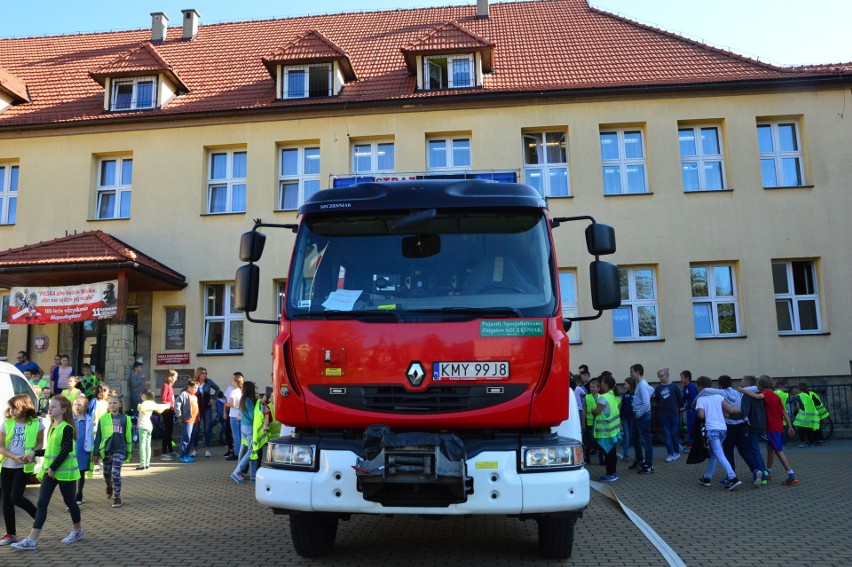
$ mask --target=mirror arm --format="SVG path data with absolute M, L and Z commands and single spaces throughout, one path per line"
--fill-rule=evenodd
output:
M 596 315 L 586 316 L 568 317 L 564 319 L 571 322 L 578 321 L 584 321 L 595 320 L 601 317 L 603 313 L 603 310 L 598 310 Z

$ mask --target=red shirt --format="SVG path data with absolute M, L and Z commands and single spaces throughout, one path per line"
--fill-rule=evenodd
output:
M 766 432 L 784 432 L 783 421 L 783 416 L 784 412 L 783 405 L 779 396 L 770 390 L 763 390 L 766 419 Z
M 173 388 L 170 384 L 164 383 L 162 387 L 161 403 L 165 404 L 169 404 L 174 409 L 174 392 Z

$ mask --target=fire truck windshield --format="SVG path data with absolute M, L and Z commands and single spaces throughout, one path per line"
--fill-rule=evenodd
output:
M 553 317 L 557 305 L 548 221 L 541 210 L 494 209 L 474 212 L 470 210 L 352 213 L 307 217 L 300 228 L 288 285 L 285 316 L 289 319 L 310 318 L 346 318 L 387 321 L 449 321 L 474 317 Z

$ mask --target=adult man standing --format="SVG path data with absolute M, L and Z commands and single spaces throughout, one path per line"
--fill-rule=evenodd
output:
M 644 378 L 644 367 L 640 364 L 635 364 L 630 367 L 630 375 L 636 382 L 636 389 L 633 401 L 635 419 L 643 450 L 643 459 L 639 474 L 650 474 L 654 473 L 653 462 L 653 448 L 651 436 L 651 400 L 654 390 Z M 632 467 L 638 465 L 638 461 Z
M 138 405 L 142 402 L 141 393 L 147 386 L 147 379 L 144 373 L 144 365 L 140 362 L 135 362 L 133 365 L 133 370 L 128 379 L 129 387 L 130 407 L 126 409 L 129 414 L 131 412 L 136 413 Z
M 14 366 L 23 373 L 27 370 L 29 370 L 34 380 L 39 381 L 44 374 L 41 368 L 34 362 L 29 359 L 27 351 L 19 351 L 16 357 L 17 361 Z
M 654 396 L 657 402 L 658 414 L 663 431 L 667 452 L 666 462 L 671 462 L 680 458 L 679 449 L 680 441 L 679 437 L 680 411 L 682 403 L 682 397 L 680 388 L 671 383 L 669 368 L 658 369 L 657 375 L 661 383 L 654 389 Z

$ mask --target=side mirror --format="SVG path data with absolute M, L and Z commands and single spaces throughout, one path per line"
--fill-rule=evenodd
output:
M 621 295 L 618 268 L 616 264 L 596 260 L 590 263 L 590 271 L 592 302 L 594 309 L 600 311 L 614 309 L 621 305 Z
M 593 223 L 586 227 L 585 232 L 588 253 L 595 256 L 613 254 L 616 250 L 615 232 L 612 226 L 598 223 Z
M 241 237 L 239 255 L 242 262 L 257 262 L 261 257 L 264 249 L 266 238 L 265 234 L 255 231 L 245 232 Z
M 235 308 L 240 311 L 248 312 L 252 312 L 256 311 L 258 302 L 260 273 L 259 267 L 253 264 L 249 264 L 239 267 L 236 273 L 234 294 Z

